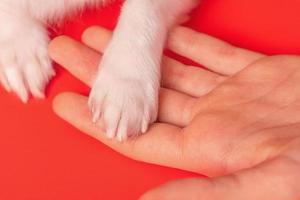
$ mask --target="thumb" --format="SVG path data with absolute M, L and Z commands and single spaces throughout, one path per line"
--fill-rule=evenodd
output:
M 221 200 L 266 200 L 270 199 L 275 200 L 295 200 L 300 198 L 299 186 L 296 182 L 298 178 L 299 181 L 299 174 L 294 162 L 286 158 L 282 159 L 279 159 L 263 164 L 254 168 L 238 172 L 234 174 L 222 177 L 207 179 L 194 178 L 175 181 L 171 182 L 145 193 L 139 200 Z

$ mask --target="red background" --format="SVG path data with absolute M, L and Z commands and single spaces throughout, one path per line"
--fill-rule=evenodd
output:
M 81 133 L 63 121 L 56 117 L 51 109 L 51 102 L 55 95 L 63 91 L 75 91 L 86 94 L 88 93 L 88 88 L 57 66 L 58 75 L 48 88 L 48 98 L 44 101 L 32 100 L 27 105 L 23 105 L 14 95 L 5 93 L 1 87 L 0 92 L 0 119 L 1 123 L 0 132 L 0 199 L 5 200 L 80 200 L 106 199 L 111 200 L 121 199 L 125 200 L 136 199 L 145 191 L 166 181 L 196 175 L 187 172 L 136 162 L 117 154 L 99 142 Z M 199 31 L 205 32 L 230 42 L 236 45 L 269 54 L 300 54 L 300 0 L 204 0 L 201 6 L 193 12 L 191 21 L 188 25 Z M 90 11 L 74 18 L 57 31 L 56 34 L 66 34 L 78 39 L 85 28 L 93 24 L 99 24 L 109 28 L 114 28 L 121 4 L 116 3 L 98 11 Z

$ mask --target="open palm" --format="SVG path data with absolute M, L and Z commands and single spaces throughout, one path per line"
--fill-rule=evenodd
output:
M 277 56 L 271 57 L 232 46 L 219 40 L 183 27 L 178 27 L 171 34 L 168 43 L 168 47 L 175 52 L 205 66 L 208 70 L 192 66 L 187 66 L 171 58 L 164 57 L 162 69 L 163 73 L 158 122 L 152 125 L 147 133 L 139 137 L 121 143 L 106 138 L 100 125 L 93 124 L 87 106 L 87 97 L 72 93 L 65 93 L 58 96 L 54 102 L 54 109 L 59 116 L 81 130 L 123 154 L 134 159 L 151 163 L 178 168 L 207 175 L 210 179 L 187 179 L 169 183 L 145 194 L 141 199 L 203 199 L 208 200 L 223 199 L 264 200 L 268 198 L 275 200 L 300 199 L 300 63 L 300 57 L 294 56 Z M 73 74 L 88 85 L 92 85 L 99 61 L 112 33 L 99 27 L 92 27 L 85 32 L 83 36 L 84 45 L 64 36 L 56 38 L 50 45 L 50 52 L 53 59 L 62 65 Z

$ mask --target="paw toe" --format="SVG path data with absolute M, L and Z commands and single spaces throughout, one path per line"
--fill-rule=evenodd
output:
M 54 75 L 55 74 L 53 69 L 46 66 L 44 65 L 49 65 L 49 63 L 45 63 L 40 61 L 36 59 L 30 59 L 24 66 L 24 78 L 26 81 L 29 90 L 34 97 L 39 98 L 45 98 L 45 90 L 46 86 L 49 81 Z
M 1 68 L 1 65 L 0 67 L 0 82 L 3 86 L 4 88 L 7 92 L 11 92 L 11 88 L 10 87 L 7 79 L 4 73 Z
M 128 129 L 128 118 L 124 116 L 122 116 L 122 118 L 120 120 L 118 130 L 117 137 L 120 142 L 125 140 L 127 139 Z
M 105 122 L 106 132 L 108 138 L 112 138 L 116 137 L 118 126 L 121 115 L 121 110 L 113 105 L 109 105 L 105 110 L 104 119 Z
M 28 91 L 23 78 L 22 73 L 19 69 L 20 68 L 16 67 L 12 66 L 11 68 L 6 68 L 4 69 L 5 77 L 7 78 L 7 82 L 12 91 L 14 91 L 19 97 L 22 101 L 22 102 L 26 103 L 28 101 L 29 97 Z

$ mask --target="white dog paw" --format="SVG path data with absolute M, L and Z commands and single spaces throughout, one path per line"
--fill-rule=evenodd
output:
M 89 102 L 89 106 L 93 116 L 93 121 L 97 122 L 101 117 L 104 122 L 106 133 L 108 138 L 116 138 L 120 141 L 126 140 L 129 137 L 137 136 L 138 134 L 146 132 L 149 125 L 155 121 L 157 117 L 157 103 L 158 89 L 146 79 L 138 78 L 125 78 L 115 73 L 109 72 L 105 70 L 101 70 L 91 91 Z
M 35 97 L 40 98 L 44 98 L 44 93 L 45 87 L 48 82 L 55 74 L 50 60 L 48 56 L 47 46 L 48 42 L 47 36 L 44 32 L 40 31 L 36 31 L 33 35 L 25 35 L 22 38 L 12 37 L 8 39 L 1 39 L 0 46 L 0 81 L 7 91 L 11 91 L 17 94 L 23 102 L 27 102 L 31 93 Z

